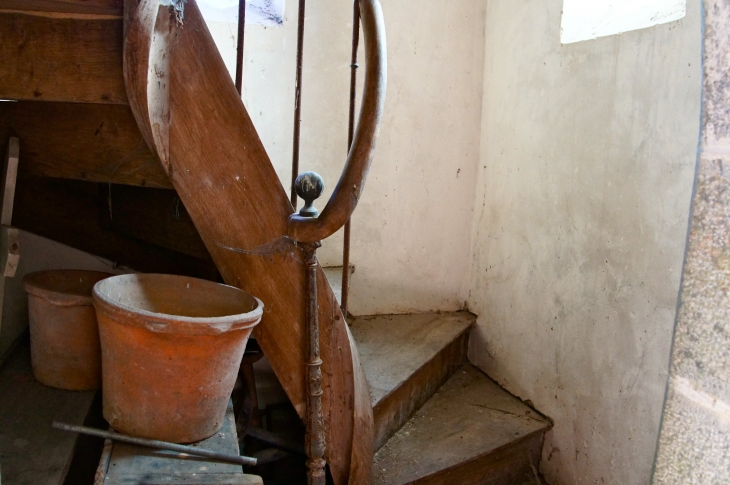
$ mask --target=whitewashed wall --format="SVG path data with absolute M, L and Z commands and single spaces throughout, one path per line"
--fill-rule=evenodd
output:
M 690 0 L 686 19 L 612 37 L 565 45 L 560 45 L 561 0 L 491 0 L 488 5 L 482 137 L 469 309 L 479 315 L 478 327 L 471 337 L 470 359 L 513 393 L 531 402 L 556 422 L 545 442 L 542 469 L 551 485 L 617 484 L 648 485 L 657 441 L 686 235 L 699 129 L 701 37 L 699 1 Z
M 409 2 L 382 0 L 388 35 L 389 73 L 386 111 L 377 153 L 364 195 L 353 218 L 352 263 L 357 266 L 352 285 L 350 311 L 359 314 L 459 309 L 464 301 L 477 162 L 479 158 L 481 101 L 484 49 L 485 2 L 481 0 L 455 0 L 445 8 L 443 2 Z M 335 2 L 307 2 L 303 89 L 301 170 L 315 170 L 325 178 L 328 188 L 321 200 L 326 201 L 341 173 L 347 150 L 347 124 L 352 20 L 351 1 Z M 244 101 L 284 185 L 290 186 L 296 43 L 297 1 L 286 0 L 284 24 L 280 27 L 247 25 L 246 42 Z M 235 27 L 224 23 L 210 24 L 232 71 L 235 61 Z M 337 235 L 327 241 L 319 254 L 324 265 L 341 265 L 341 236 Z

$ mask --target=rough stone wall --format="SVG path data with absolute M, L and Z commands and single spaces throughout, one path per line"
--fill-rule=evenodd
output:
M 684 268 L 667 395 L 653 481 L 654 485 L 705 485 L 730 483 L 730 0 L 705 0 L 704 83 L 702 134 L 696 186 L 693 202 L 688 249 Z

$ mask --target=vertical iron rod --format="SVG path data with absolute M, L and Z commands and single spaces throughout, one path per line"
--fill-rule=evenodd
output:
M 325 431 L 322 404 L 322 377 L 320 351 L 317 290 L 317 275 L 318 263 L 315 251 L 321 246 L 320 242 L 304 244 L 306 275 L 306 290 L 307 294 L 306 315 L 308 353 L 307 368 L 307 416 L 305 446 L 308 458 L 307 463 L 308 485 L 325 485 Z
M 239 0 L 238 32 L 237 35 L 237 54 L 236 75 L 235 86 L 240 96 L 242 93 L 243 70 L 244 56 L 244 46 L 245 28 L 246 6 L 246 0 Z
M 297 196 L 294 184 L 299 172 L 300 127 L 301 123 L 301 100 L 302 78 L 303 50 L 305 15 L 305 0 L 299 0 L 299 12 L 298 23 L 297 46 L 296 77 L 295 94 L 295 111 L 294 122 L 293 145 L 291 197 L 291 203 L 295 211 L 297 207 Z
M 360 25 L 360 13 L 359 0 L 354 0 L 353 11 L 353 21 L 352 44 L 350 89 L 349 112 L 348 137 L 348 154 L 351 147 L 354 134 L 356 99 L 358 56 Z M 345 318 L 347 318 L 348 312 L 349 286 L 350 270 L 349 272 L 350 260 L 351 220 L 349 218 L 345 225 L 344 234 L 343 261 L 343 265 L 341 297 L 341 309 Z

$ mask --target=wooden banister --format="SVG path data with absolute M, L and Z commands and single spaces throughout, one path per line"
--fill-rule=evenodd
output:
M 226 283 L 258 296 L 269 309 L 256 329 L 256 338 L 300 416 L 306 416 L 306 327 L 304 249 L 287 237 L 287 222 L 293 208 L 219 53 L 195 0 L 175 1 L 185 11 L 179 15 L 170 7 L 160 9 L 160 0 L 143 0 L 135 7 L 136 0 L 125 2 L 130 20 L 125 41 L 124 72 L 130 107 L 147 142 L 157 155 Z M 324 330 L 319 338 L 322 364 L 322 408 L 327 447 L 325 455 L 335 485 L 369 485 L 374 443 L 373 413 L 366 379 L 352 335 L 320 267 L 315 263 L 317 275 L 317 319 Z M 382 109 L 364 108 L 360 127 L 361 146 L 373 145 Z M 366 105 L 370 106 L 378 89 L 384 90 L 384 55 L 380 53 L 380 74 L 368 83 Z M 374 22 L 380 11 L 377 0 L 359 0 L 369 6 L 368 32 L 383 21 Z M 372 153 L 368 146 L 356 167 L 364 176 Z M 376 43 L 368 48 L 372 56 Z
M 370 166 L 374 155 L 385 102 L 387 70 L 386 41 L 384 20 L 379 0 L 360 0 L 360 12 L 366 49 L 366 70 L 362 106 L 358 124 L 342 175 L 330 199 L 318 218 L 307 218 L 295 213 L 290 216 L 287 223 L 287 235 L 296 241 L 310 243 L 325 239 L 341 228 L 351 216 L 361 196 Z

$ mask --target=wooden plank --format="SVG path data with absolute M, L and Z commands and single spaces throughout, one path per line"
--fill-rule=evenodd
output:
M 53 429 L 50 424 L 55 420 L 73 424 L 82 425 L 88 413 L 96 391 L 83 392 L 66 391 L 45 386 L 34 379 L 31 368 L 29 347 L 27 343 L 18 349 L 7 364 L 0 371 L 0 459 L 2 463 L 2 485 L 58 485 L 62 483 L 72 458 L 77 437 L 75 434 Z
M 436 391 L 466 359 L 468 331 L 477 317 L 467 312 L 435 314 L 388 315 L 357 317 L 351 321 L 351 331 L 358 347 L 363 367 L 368 378 L 375 425 L 375 450 L 379 449 Z
M 121 443 L 113 443 L 110 459 L 104 485 L 136 485 L 142 482 L 151 485 L 171 485 L 181 483 L 207 485 L 264 485 L 259 476 L 243 474 L 242 466 L 209 461 L 201 457 L 182 457 L 177 453 L 140 447 Z M 230 454 L 240 454 L 232 404 L 230 402 L 221 430 L 209 438 L 193 445 L 205 449 Z
M 20 239 L 18 229 L 11 227 L 14 202 L 19 159 L 19 140 L 15 137 L 9 137 L 2 175 L 2 183 L 0 187 L 0 229 L 0 277 L 14 277 L 18 266 L 20 254 Z
M 375 456 L 373 467 L 373 485 L 419 484 L 510 485 L 535 475 L 539 467 L 543 434 L 551 427 L 548 421 L 518 399 L 506 392 L 477 369 L 468 364 L 461 366 L 453 376 Z
M 96 103 L 127 104 L 127 98 L 122 75 L 122 46 L 123 24 L 121 18 L 113 20 L 64 19 L 34 16 L 17 13 L 0 13 L 0 59 L 4 60 L 0 74 L 0 99 Z
M 122 14 L 122 0 L 0 0 L 0 12 L 5 11 L 20 11 L 41 14 L 60 13 L 58 14 L 101 16 L 121 18 Z
M 173 188 L 157 159 L 150 151 L 143 139 L 129 107 L 116 105 L 31 102 L 12 103 L 0 103 L 0 137 L 12 134 L 19 137 L 23 152 L 23 162 L 20 169 L 25 173 L 43 176 L 161 188 Z
M 9 137 L 8 144 L 3 168 L 2 179 L 2 184 L 0 187 L 0 201 L 2 208 L 0 214 L 0 224 L 7 225 L 11 224 L 16 182 L 18 169 L 19 157 L 19 140 L 15 137 Z
M 193 257 L 114 232 L 113 228 L 105 228 L 100 224 L 109 208 L 106 193 L 107 185 L 69 180 L 33 177 L 19 177 L 16 194 L 16 205 L 13 218 L 13 225 L 19 228 L 141 271 L 188 275 L 213 280 L 220 278 L 212 261 Z

